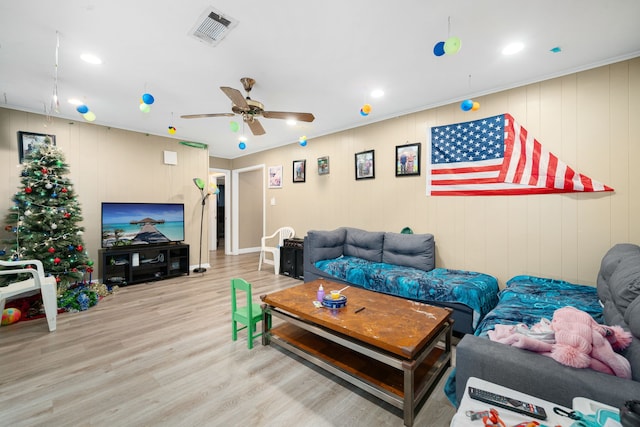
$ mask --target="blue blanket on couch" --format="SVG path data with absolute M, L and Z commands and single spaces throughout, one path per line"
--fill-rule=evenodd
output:
M 351 256 L 343 256 L 338 258 L 321 260 L 315 263 L 316 267 L 332 276 L 367 289 L 418 301 L 425 302 L 434 301 L 465 304 L 474 310 L 473 327 L 475 328 L 483 317 L 497 304 L 498 281 L 492 276 L 476 272 L 436 268 L 430 271 L 378 262 L 374 262 Z
M 539 322 L 543 318 L 552 319 L 555 310 L 567 306 L 571 306 L 588 313 L 600 324 L 604 324 L 603 311 L 598 298 L 596 287 L 581 285 L 559 280 L 522 275 L 511 278 L 506 284 L 506 286 L 499 294 L 499 301 L 496 307 L 485 316 L 476 329 L 474 335 L 486 337 L 488 340 L 487 332 L 495 328 L 496 324 L 525 324 L 530 327 Z M 452 404 L 456 405 L 455 368 L 450 375 L 444 389 L 446 395 Z

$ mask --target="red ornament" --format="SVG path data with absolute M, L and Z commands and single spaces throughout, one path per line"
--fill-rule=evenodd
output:
M 64 217 L 68 219 L 69 218 L 71 217 L 71 214 L 67 212 L 64 214 Z
M 77 248 L 78 251 L 82 251 L 83 250 L 83 246 L 82 245 L 78 245 Z
M 66 188 L 62 188 L 61 191 L 63 193 L 67 193 L 68 190 Z
M 72 272 L 76 273 L 78 271 L 77 268 L 73 268 L 72 271 Z
M 25 190 L 26 193 L 29 194 L 32 192 L 32 188 L 30 187 L 26 187 Z
M 54 253 L 55 252 L 55 248 L 51 247 L 48 249 L 49 254 L 50 253 Z
M 6 225 L 4 229 L 6 230 L 4 231 L 11 231 L 13 227 L 10 225 Z
M 41 171 L 43 174 L 47 174 L 48 171 L 46 167 L 43 167 L 41 170 Z
M 61 278 L 58 276 L 55 277 L 57 283 L 60 283 L 61 282 Z
M 92 273 L 94 271 L 93 268 L 89 267 L 85 270 L 89 273 Z
M 60 263 L 61 261 L 62 260 L 58 257 L 57 257 L 55 258 L 54 259 L 54 264 L 56 264 L 56 265 Z

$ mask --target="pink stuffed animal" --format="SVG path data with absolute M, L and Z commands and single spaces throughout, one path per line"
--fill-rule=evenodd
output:
M 625 348 L 631 343 L 631 334 L 625 331 L 619 326 L 612 327 L 598 324 L 589 314 L 568 305 L 555 311 L 551 325 L 555 333 L 556 342 L 548 355 L 560 363 L 578 368 L 590 367 L 595 370 L 625 378 L 631 378 L 631 371 L 629 361 L 619 354 L 615 353 L 614 349 L 620 350 Z

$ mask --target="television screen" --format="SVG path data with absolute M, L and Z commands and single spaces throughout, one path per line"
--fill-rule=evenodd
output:
M 179 203 L 118 203 L 104 202 L 102 206 L 101 228 L 102 234 L 102 247 L 106 248 L 122 246 L 160 244 L 174 242 L 180 242 L 184 240 L 184 205 Z

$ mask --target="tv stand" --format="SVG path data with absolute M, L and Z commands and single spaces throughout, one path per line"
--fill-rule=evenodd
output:
M 189 273 L 189 244 L 167 244 L 165 245 L 135 245 L 114 247 L 99 250 L 99 270 L 102 277 L 102 283 L 108 286 L 121 286 L 164 279 L 170 277 L 175 277 Z

